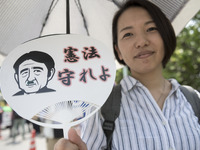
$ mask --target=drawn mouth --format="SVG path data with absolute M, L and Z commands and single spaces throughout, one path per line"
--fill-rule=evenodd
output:
M 32 86 L 37 85 L 33 82 L 27 82 L 26 86 Z

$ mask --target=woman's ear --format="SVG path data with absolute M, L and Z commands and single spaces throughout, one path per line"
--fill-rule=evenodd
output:
M 115 50 L 117 53 L 120 60 L 123 60 L 121 53 L 117 45 L 115 45 Z

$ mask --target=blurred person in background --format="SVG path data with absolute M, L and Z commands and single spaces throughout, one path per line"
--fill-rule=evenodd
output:
M 54 146 L 57 141 L 61 138 L 63 137 L 63 130 L 61 129 L 56 129 L 45 127 L 44 128 L 43 133 L 46 139 L 47 149 L 48 150 L 54 150 Z
M 12 114 L 13 123 L 11 131 L 11 135 L 13 140 L 13 143 L 17 142 L 14 140 L 16 140 L 16 136 L 19 134 L 20 134 L 19 126 L 20 128 L 21 126 L 21 133 L 23 141 L 25 138 L 25 121 L 26 123 L 25 119 L 20 116 L 13 110 L 13 116 Z

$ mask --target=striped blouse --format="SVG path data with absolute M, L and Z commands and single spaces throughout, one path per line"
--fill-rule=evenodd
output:
M 148 89 L 140 83 L 140 82 L 129 76 L 127 76 L 121 81 L 122 89 L 122 97 L 121 108 L 119 117 L 115 120 L 115 129 L 113 135 L 112 146 L 112 150 L 200 150 L 200 126 L 198 123 L 198 118 L 195 116 L 191 106 L 187 101 L 183 94 L 179 88 L 179 83 L 174 79 L 169 80 L 172 85 L 172 89 L 167 97 L 162 110 L 158 106 Z M 99 111 L 84 123 L 86 126 L 83 125 L 82 131 L 82 138 L 86 143 L 89 150 L 101 150 L 105 148 L 106 144 L 106 138 L 102 129 L 102 125 L 103 119 Z

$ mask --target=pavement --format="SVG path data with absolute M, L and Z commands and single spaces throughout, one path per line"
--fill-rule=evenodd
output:
M 26 130 L 25 138 L 24 140 L 20 134 L 16 137 L 15 143 L 14 144 L 11 137 L 10 139 L 10 131 L 7 127 L 7 129 L 2 129 L 1 132 L 2 138 L 0 140 L 0 150 L 31 150 L 31 141 L 34 141 L 35 143 L 35 150 L 47 150 L 46 143 L 46 138 L 42 135 L 36 135 L 34 139 L 33 137 L 32 139 L 31 132 L 28 132 L 28 130 Z M 34 146 L 33 144 L 32 146 Z

